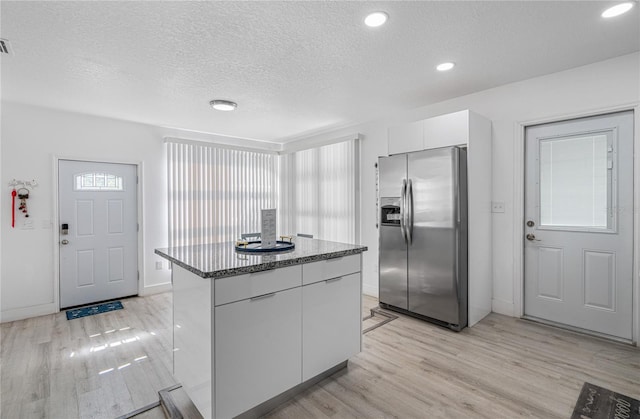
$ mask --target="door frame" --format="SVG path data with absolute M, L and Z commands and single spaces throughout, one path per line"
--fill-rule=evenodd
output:
M 549 123 L 610 113 L 628 111 L 634 111 L 634 134 L 633 145 L 634 149 L 633 164 L 634 171 L 633 182 L 634 198 L 633 196 L 634 214 L 633 221 L 634 225 L 633 238 L 633 246 L 636 251 L 633 252 L 632 270 L 633 274 L 632 283 L 633 290 L 632 307 L 632 343 L 640 348 L 640 269 L 640 256 L 637 250 L 640 249 L 640 101 L 626 104 L 572 113 L 520 121 L 516 121 L 514 125 L 514 174 L 513 207 L 513 237 L 512 244 L 514 249 L 513 282 L 513 298 L 514 302 L 513 315 L 520 318 L 524 318 L 524 243 L 523 239 L 525 231 L 524 227 L 525 217 L 525 144 L 526 138 L 525 131 L 528 126 Z
M 69 156 L 57 154 L 53 156 L 53 172 L 52 176 L 53 182 L 52 188 L 53 212 L 53 238 L 52 247 L 53 251 L 54 299 L 54 305 L 56 312 L 60 312 L 60 275 L 59 244 L 60 240 L 59 209 L 59 164 L 60 160 L 66 160 L 88 162 L 132 165 L 136 167 L 137 183 L 137 194 L 136 198 L 137 212 L 137 222 L 139 227 L 137 233 L 137 247 L 138 295 L 143 295 L 144 272 L 145 260 L 144 262 L 143 207 L 143 162 L 138 160 L 116 159 L 100 159 L 92 157 L 87 157 Z

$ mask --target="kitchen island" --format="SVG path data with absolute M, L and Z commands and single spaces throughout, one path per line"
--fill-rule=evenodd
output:
M 172 262 L 173 302 L 173 373 L 205 418 L 257 417 L 329 375 L 346 366 L 349 358 L 361 351 L 361 253 L 368 249 L 364 246 L 295 237 L 295 249 L 281 253 L 251 254 L 236 251 L 233 242 L 162 249 L 156 249 L 156 253 Z

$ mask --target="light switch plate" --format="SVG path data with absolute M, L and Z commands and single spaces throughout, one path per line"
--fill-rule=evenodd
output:
M 163 268 L 163 262 L 161 261 L 156 261 L 155 266 L 156 270 L 162 270 Z
M 505 203 L 503 202 L 494 201 L 493 203 L 492 201 L 492 213 L 504 213 L 505 211 Z

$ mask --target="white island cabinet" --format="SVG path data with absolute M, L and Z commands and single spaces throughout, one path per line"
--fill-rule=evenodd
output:
M 295 250 L 286 254 L 248 255 L 235 253 L 232 243 L 155 250 L 158 254 L 173 262 L 174 360 L 174 375 L 205 418 L 258 417 L 332 373 L 346 366 L 347 360 L 361 351 L 361 254 L 367 247 L 297 237 Z

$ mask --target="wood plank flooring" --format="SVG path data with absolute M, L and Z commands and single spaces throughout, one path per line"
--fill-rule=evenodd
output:
M 171 328 L 171 293 L 166 293 L 143 298 L 122 299 L 125 309 L 68 321 L 64 312 L 0 325 L 0 417 L 9 419 L 18 418 L 52 418 L 59 419 L 82 418 L 115 418 L 158 400 L 158 391 L 176 383 L 171 374 L 172 345 Z
M 332 376 L 269 414 L 269 418 L 499 418 L 519 417 L 549 419 L 570 417 L 583 382 L 587 381 L 640 399 L 640 350 L 631 346 L 614 343 L 496 314 L 492 314 L 472 328 L 457 333 L 402 315 L 397 319 L 363 336 L 363 352 L 350 360 L 348 369 Z M 377 304 L 376 299 L 364 297 L 364 313 Z
M 550 418 L 569 418 L 583 382 L 587 381 L 640 399 L 640 349 L 504 316 L 492 314 L 473 328 L 456 333 L 403 315 L 363 336 L 363 352 L 350 360 L 348 368 L 328 378 L 270 413 L 269 418 Z M 158 400 L 157 391 L 175 384 L 171 372 L 171 293 L 124 300 L 126 309 L 70 321 L 62 313 L 4 324 L 0 328 L 0 418 L 113 418 Z M 375 299 L 365 296 L 363 316 L 378 303 Z M 150 411 L 146 417 L 161 417 Z M 186 399 L 178 406 L 190 404 Z

